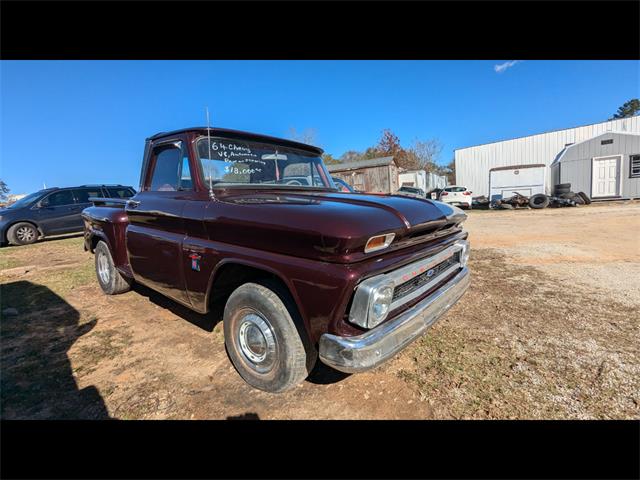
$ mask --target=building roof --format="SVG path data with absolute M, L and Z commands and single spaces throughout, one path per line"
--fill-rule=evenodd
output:
M 605 121 L 565 128 L 545 131 L 532 134 L 519 136 L 517 137 L 505 138 L 498 140 L 456 148 L 453 150 L 455 151 L 468 149 L 486 145 L 505 142 L 513 140 L 517 140 L 552 133 L 578 129 L 584 127 L 599 125 L 614 122 L 630 120 L 635 117 L 640 117 L 640 115 L 632 115 L 634 116 L 615 119 L 610 119 Z M 630 132 L 621 132 L 625 134 Z M 621 133 L 619 132 L 612 131 L 615 133 Z M 605 133 L 610 133 L 610 131 Z
M 327 169 L 331 172 L 336 172 L 366 168 L 376 167 L 383 166 L 387 166 L 395 162 L 392 155 L 391 156 L 383 157 L 349 162 L 329 165 L 327 165 Z
M 211 136 L 235 138 L 240 138 L 251 141 L 270 143 L 274 143 L 303 150 L 311 151 L 319 155 L 325 152 L 321 148 L 287 139 L 280 138 L 259 134 L 237 130 L 209 127 L 191 127 L 165 132 L 160 132 L 146 139 L 152 141 L 161 138 L 184 133 L 199 133 L 205 135 L 209 132 Z
M 609 131 L 595 136 L 582 141 L 565 146 L 565 147 L 550 165 L 554 165 L 560 162 L 566 153 L 571 149 L 577 146 L 604 136 L 608 136 L 613 134 L 617 135 L 640 136 L 640 134 L 628 132 L 614 131 Z

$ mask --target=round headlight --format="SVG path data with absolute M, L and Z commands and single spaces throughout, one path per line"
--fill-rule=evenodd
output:
M 373 295 L 369 325 L 370 328 L 378 324 L 384 320 L 389 312 L 392 301 L 394 288 L 391 286 L 385 285 L 374 291 Z

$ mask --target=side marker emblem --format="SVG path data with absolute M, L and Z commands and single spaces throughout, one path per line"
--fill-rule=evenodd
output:
M 195 254 L 188 255 L 191 260 L 191 269 L 195 271 L 200 271 L 200 264 L 201 256 L 198 254 L 193 253 Z

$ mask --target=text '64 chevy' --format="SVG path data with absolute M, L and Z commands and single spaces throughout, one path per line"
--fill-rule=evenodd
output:
M 138 194 L 127 200 L 93 198 L 94 205 L 84 210 L 85 248 L 95 253 L 97 280 L 106 294 L 123 293 L 136 281 L 204 315 L 222 307 L 225 343 L 231 361 L 244 380 L 254 387 L 271 392 L 283 392 L 302 382 L 309 374 L 317 359 L 342 372 L 360 372 L 374 367 L 388 359 L 419 337 L 461 297 L 469 285 L 467 233 L 461 228 L 466 216 L 460 209 L 435 201 L 396 195 L 386 196 L 339 192 L 321 160 L 322 149 L 292 141 L 225 129 L 192 128 L 154 135 L 146 140 Z

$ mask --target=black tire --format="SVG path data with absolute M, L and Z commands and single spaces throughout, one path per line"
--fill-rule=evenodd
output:
M 294 303 L 287 291 L 275 282 L 267 280 L 254 283 L 245 283 L 232 292 L 225 305 L 223 320 L 225 343 L 228 354 L 234 366 L 242 378 L 250 385 L 258 389 L 273 393 L 283 392 L 294 387 L 306 379 L 314 367 L 318 354 L 309 341 Z M 255 350 L 248 347 L 252 330 Z
M 572 198 L 571 198 L 576 204 L 577 205 L 584 205 L 585 203 L 584 199 L 579 195 L 577 194 Z
M 573 192 L 568 192 L 570 193 L 564 193 L 557 195 L 560 197 L 558 198 L 569 199 L 573 199 L 578 196 L 578 194 Z
M 584 203 L 584 204 L 588 205 L 592 203 L 590 197 L 583 192 L 579 192 L 578 195 L 583 199 Z
M 129 291 L 131 288 L 132 280 L 122 275 L 115 266 L 109 249 L 107 245 L 104 241 L 99 241 L 94 251 L 95 255 L 95 266 L 97 279 L 104 293 L 110 295 L 120 294 Z
M 554 190 L 556 194 L 557 195 L 558 195 L 562 193 L 569 193 L 571 190 L 571 183 L 565 183 L 561 184 L 555 185 Z
M 33 244 L 38 240 L 39 234 L 36 226 L 28 222 L 19 222 L 9 228 L 7 234 L 8 242 L 14 245 L 22 245 Z
M 550 201 L 548 196 L 544 194 L 537 194 L 530 197 L 529 202 L 529 206 L 534 209 L 541 209 L 545 208 L 549 205 Z

